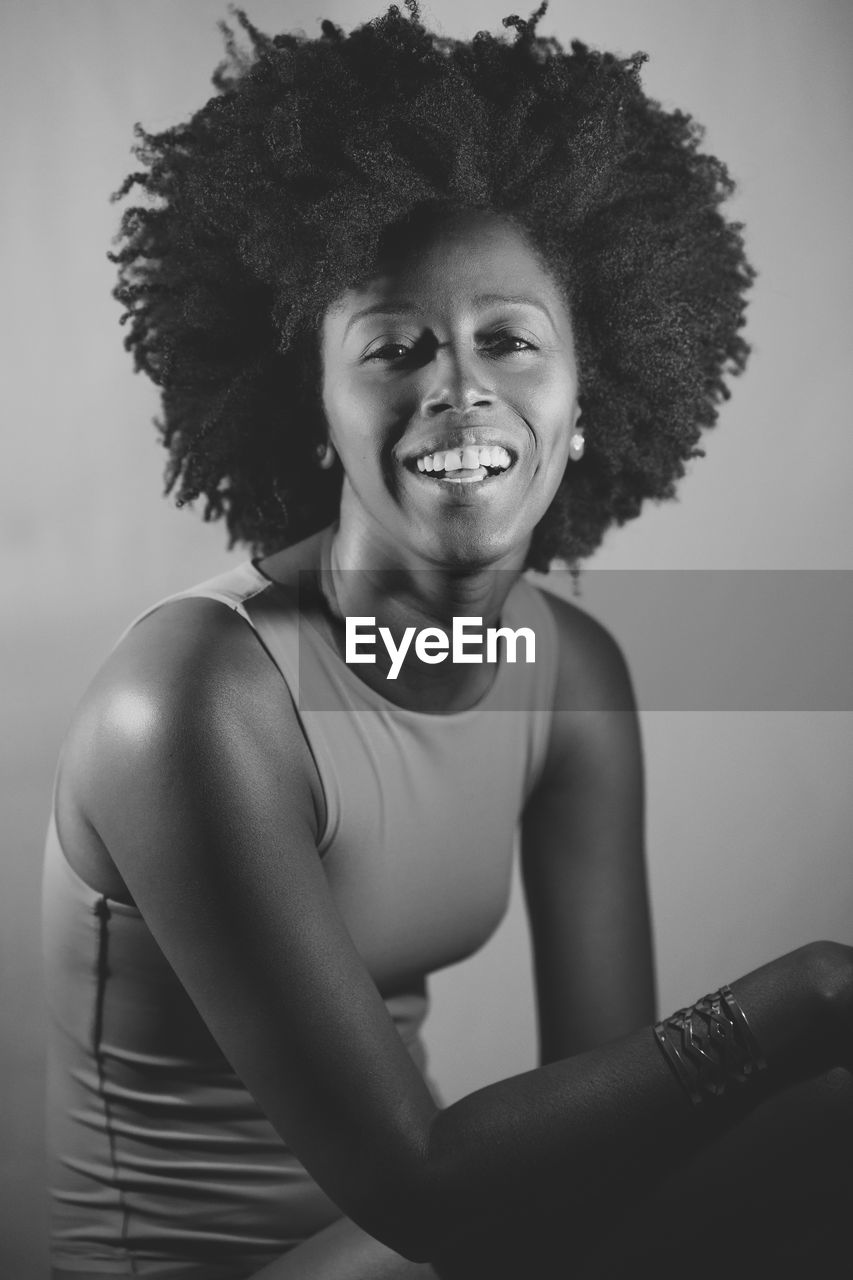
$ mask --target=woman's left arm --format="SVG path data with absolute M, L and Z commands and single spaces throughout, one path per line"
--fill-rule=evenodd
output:
M 644 848 L 644 792 L 642 750 L 636 706 L 628 669 L 618 645 L 602 626 L 566 601 L 548 594 L 560 639 L 560 663 L 551 734 L 543 775 L 526 804 L 522 822 L 522 870 L 534 952 L 541 1062 L 549 1062 L 600 1046 L 655 1021 L 655 993 L 651 931 Z

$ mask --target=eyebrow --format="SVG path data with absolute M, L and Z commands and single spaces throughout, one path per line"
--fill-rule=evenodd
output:
M 546 305 L 527 296 L 490 293 L 475 296 L 472 301 L 477 308 L 504 304 L 529 306 L 543 313 L 552 325 L 556 327 L 552 316 Z M 351 327 L 360 320 L 372 315 L 399 316 L 409 315 L 418 309 L 414 302 L 403 301 L 398 303 L 387 303 L 381 302 L 373 304 L 360 310 L 350 317 L 345 329 L 344 338 L 348 334 Z
M 472 302 L 479 306 L 486 306 L 503 304 L 520 305 L 528 306 L 543 312 L 553 325 L 553 320 L 549 309 L 545 304 L 525 295 L 483 294 L 475 297 Z
M 416 309 L 414 303 L 402 302 L 397 304 L 383 303 L 377 303 L 362 309 L 352 315 L 346 325 L 344 336 L 346 337 L 351 327 L 360 320 L 371 315 L 403 316 L 411 313 Z

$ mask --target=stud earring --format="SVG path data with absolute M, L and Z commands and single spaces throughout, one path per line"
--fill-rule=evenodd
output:
M 318 466 L 322 469 L 330 469 L 333 465 L 336 459 L 336 453 L 334 447 L 329 441 L 318 443 L 315 448 L 315 455 L 317 459 Z
M 571 461 L 577 462 L 581 460 L 584 454 L 585 443 L 583 431 L 576 427 L 571 436 L 569 442 L 569 457 Z

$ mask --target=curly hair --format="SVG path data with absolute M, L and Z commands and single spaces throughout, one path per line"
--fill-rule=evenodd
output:
M 319 37 L 262 34 L 241 9 L 231 8 L 251 47 L 222 21 L 227 56 L 212 76 L 217 93 L 185 123 L 152 135 L 136 124 L 134 153 L 145 169 L 129 175 L 113 199 L 142 187 L 148 203 L 125 209 L 116 242 L 126 347 L 162 391 L 163 417 L 156 422 L 169 454 L 165 485 L 180 505 L 204 497 L 204 519 L 225 518 L 230 537 L 261 554 L 299 540 L 330 522 L 338 510 L 341 475 L 315 466 L 314 448 L 324 434 L 318 342 L 321 318 L 333 299 L 371 273 L 385 234 L 425 208 L 484 208 L 505 215 L 524 230 L 569 300 L 577 346 L 587 455 L 570 467 L 532 539 L 526 566 L 545 572 L 554 557 L 575 565 L 598 546 L 608 526 L 636 517 L 644 500 L 670 498 L 703 429 L 714 425 L 729 375 L 742 372 L 749 349 L 742 336 L 746 292 L 755 275 L 744 254 L 742 227 L 720 213 L 734 186 L 723 163 L 700 150 L 703 132 L 687 113 L 666 110 L 642 91 L 639 73 L 646 54 L 623 58 L 536 35 L 545 3 L 528 19 L 506 17 L 513 39 L 480 31 L 470 42 L 441 37 L 423 27 L 416 0 L 407 0 L 408 15 L 396 7 L 347 34 L 327 20 Z

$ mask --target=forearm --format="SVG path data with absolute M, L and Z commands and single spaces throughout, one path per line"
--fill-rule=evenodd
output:
M 830 1067 L 835 1050 L 827 1033 L 826 1002 L 821 996 L 819 976 L 804 949 L 733 982 L 732 989 L 746 1011 L 769 1064 L 757 1080 L 706 1107 L 693 1107 L 648 1026 L 614 1043 L 486 1087 L 437 1114 L 431 1126 L 422 1175 L 418 1230 L 425 1233 L 416 1246 L 420 1256 L 436 1257 L 488 1221 L 546 1200 L 561 1199 L 580 1227 L 606 1196 L 609 1206 L 617 1195 L 627 1202 L 739 1120 L 747 1110 L 797 1078 Z

